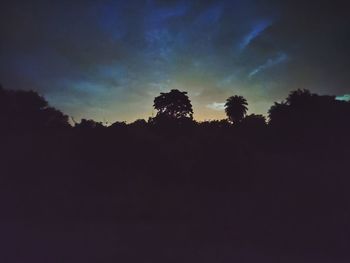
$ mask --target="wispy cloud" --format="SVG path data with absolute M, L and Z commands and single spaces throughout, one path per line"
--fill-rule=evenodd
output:
M 272 21 L 268 20 L 264 20 L 255 25 L 251 31 L 249 33 L 245 35 L 239 45 L 240 50 L 243 50 L 255 39 L 269 27 L 272 25 Z
M 225 103 L 221 103 L 213 102 L 213 103 L 206 105 L 206 107 L 212 109 L 212 110 L 221 111 L 225 109 Z
M 284 62 L 288 59 L 288 55 L 285 53 L 279 53 L 276 57 L 268 59 L 265 63 L 259 66 L 249 73 L 249 78 L 251 78 L 258 74 L 259 73 L 264 70 L 272 67 L 276 65 L 280 64 Z
M 337 95 L 336 100 L 343 101 L 350 101 L 350 94 L 346 94 L 344 95 L 338 96 Z

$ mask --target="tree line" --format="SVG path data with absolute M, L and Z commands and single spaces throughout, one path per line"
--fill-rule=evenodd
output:
M 332 130 L 348 131 L 350 126 L 350 102 L 337 100 L 335 96 L 314 94 L 307 90 L 296 90 L 291 92 L 286 99 L 281 102 L 277 102 L 268 110 L 268 120 L 262 115 L 248 114 L 248 102 L 244 97 L 237 95 L 227 98 L 225 105 L 225 112 L 228 119 L 198 122 L 193 119 L 193 108 L 187 92 L 174 89 L 168 92 L 161 93 L 154 100 L 153 108 L 157 111 L 156 117 L 150 117 L 148 121 L 141 119 L 129 124 L 122 122 L 115 122 L 108 128 L 124 128 L 128 126 L 140 128 L 149 127 L 157 127 L 163 129 L 173 129 L 197 126 L 222 128 L 237 127 L 243 127 L 247 129 L 257 129 L 268 127 L 283 132 L 293 132 L 297 130 L 305 132 L 317 130 Z M 6 90 L 0 86 L 0 123 L 2 131 L 19 130 L 23 131 L 49 129 L 65 129 L 73 127 L 79 129 L 87 129 L 106 128 L 105 124 L 89 119 L 84 119 L 71 125 L 67 115 L 49 105 L 45 98 L 34 91 L 14 90 Z

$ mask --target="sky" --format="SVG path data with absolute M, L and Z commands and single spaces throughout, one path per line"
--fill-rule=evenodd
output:
M 242 95 L 248 100 L 250 113 L 266 114 L 273 102 L 285 99 L 291 90 L 306 88 L 316 93 L 334 95 L 341 99 L 350 98 L 350 18 L 348 14 L 347 1 L 250 0 L 100 0 L 20 1 L 14 0 L 2 3 L 0 10 L 0 82 L 4 88 L 13 89 L 35 90 L 44 96 L 50 104 L 76 119 L 87 118 L 111 123 L 124 120 L 129 122 L 141 118 L 146 119 L 154 114 L 152 101 L 159 93 L 177 89 L 188 92 L 194 108 L 194 118 L 198 120 L 221 119 L 226 117 L 223 108 L 226 98 L 233 95 Z

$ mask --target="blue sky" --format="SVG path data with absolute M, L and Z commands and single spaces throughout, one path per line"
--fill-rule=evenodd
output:
M 285 98 L 292 89 L 307 88 L 315 92 L 340 96 L 350 93 L 349 58 L 350 41 L 349 20 L 341 1 L 320 1 L 316 10 L 312 4 L 298 1 L 250 0 L 220 1 L 200 0 L 178 1 L 174 0 L 116 1 L 63 1 L 34 1 L 26 2 L 12 1 L 4 5 L 0 12 L 2 21 L 0 29 L 2 37 L 0 44 L 0 81 L 6 89 L 34 89 L 44 95 L 52 105 L 77 119 L 83 117 L 112 122 L 118 120 L 132 121 L 138 118 L 148 118 L 152 113 L 153 98 L 161 92 L 176 88 L 188 92 L 194 106 L 195 118 L 199 120 L 224 118 L 222 104 L 229 95 L 241 95 L 247 98 L 250 112 L 265 114 L 273 102 Z

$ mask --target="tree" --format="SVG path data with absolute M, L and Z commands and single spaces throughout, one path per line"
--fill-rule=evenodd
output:
M 122 121 L 117 121 L 115 122 L 108 127 L 111 129 L 123 129 L 127 128 L 127 126 L 126 122 Z
M 154 99 L 154 108 L 158 111 L 157 116 L 165 116 L 171 119 L 176 120 L 186 118 L 193 119 L 193 111 L 191 102 L 188 97 L 186 92 L 182 92 L 174 89 L 167 93 L 162 93 Z
M 149 123 L 152 126 L 156 126 L 163 129 L 170 130 L 176 129 L 176 128 L 181 126 L 182 128 L 187 127 L 193 127 L 193 111 L 191 102 L 187 95 L 187 92 L 182 92 L 178 90 L 172 90 L 167 93 L 162 93 L 154 99 L 154 108 L 158 111 L 156 117 L 150 118 Z
M 11 90 L 6 90 L 0 87 L 0 126 L 5 130 L 34 130 L 46 128 L 62 128 L 69 127 L 68 117 L 56 109 L 49 106 L 47 101 L 35 91 L 27 91 L 19 90 L 15 91 Z
M 69 117 L 58 110 L 52 107 L 47 107 L 42 111 L 42 115 L 43 121 L 45 128 L 57 129 L 58 128 L 66 128 L 70 127 L 69 121 Z
M 289 105 L 298 106 L 306 106 L 310 103 L 312 99 L 318 96 L 319 95 L 313 94 L 308 90 L 306 89 L 300 90 L 302 89 L 297 89 L 299 90 L 292 91 L 286 99 L 286 103 Z
M 349 131 L 350 125 L 349 117 L 350 115 L 350 103 L 337 100 L 335 96 L 324 95 L 320 95 L 312 93 L 308 90 L 299 90 L 290 92 L 286 100 L 280 103 L 276 103 L 269 109 L 269 125 L 279 131 L 297 136 L 305 136 L 309 138 L 312 136 L 316 139 L 316 135 L 321 136 L 329 135 L 333 133 L 338 135 L 343 134 Z
M 132 128 L 139 129 L 147 128 L 148 124 L 146 120 L 142 119 L 138 119 L 133 122 L 129 124 L 127 125 Z
M 227 129 L 231 127 L 231 123 L 226 119 L 222 119 L 224 120 L 213 120 L 200 122 L 198 123 L 199 127 L 207 129 L 219 129 L 217 130 L 223 129 Z
M 309 90 L 303 89 L 304 90 L 299 89 L 294 91 L 291 91 L 286 99 L 280 103 L 276 103 L 270 108 L 268 112 L 269 116 L 269 124 L 275 127 L 284 128 L 293 126 L 294 128 L 298 126 L 301 127 L 311 121 L 315 121 L 314 117 L 319 118 L 318 114 L 319 110 L 318 107 L 319 103 L 318 102 L 320 97 L 316 94 L 312 94 Z M 323 105 L 328 108 L 329 105 Z
M 266 118 L 262 115 L 261 115 L 252 114 L 247 116 L 242 120 L 241 124 L 242 126 L 248 129 L 256 129 L 265 128 L 266 126 Z
M 86 119 L 82 118 L 80 123 L 76 123 L 74 127 L 75 128 L 81 129 L 84 130 L 99 129 L 104 128 L 104 126 L 101 122 L 97 122 L 91 119 Z
M 248 109 L 248 104 L 245 98 L 244 97 L 235 95 L 230 97 L 226 100 L 225 107 L 225 111 L 227 115 L 229 120 L 234 123 L 239 123 L 242 121 L 246 114 Z
M 279 127 L 286 126 L 290 118 L 290 114 L 289 105 L 284 101 L 283 101 L 280 103 L 275 102 L 273 106 L 269 109 L 268 114 L 269 121 L 269 125 L 276 127 L 278 126 Z

